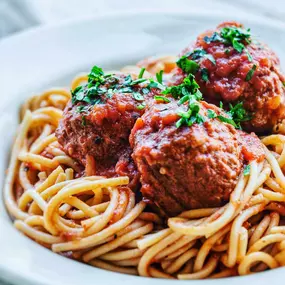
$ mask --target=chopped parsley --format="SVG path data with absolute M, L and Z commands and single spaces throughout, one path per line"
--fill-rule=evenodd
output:
M 222 39 L 220 35 L 216 32 L 215 32 L 209 37 L 210 36 L 205 36 L 204 39 L 205 42 L 209 44 L 209 43 L 213 42 L 222 41 Z
M 235 122 L 236 123 L 238 128 L 241 129 L 241 127 L 240 123 L 243 122 L 250 120 L 253 117 L 244 109 L 243 104 L 243 102 L 238 102 L 234 107 L 231 103 L 229 106 L 230 106 L 230 110 L 227 112 L 230 116 Z
M 161 70 L 157 73 L 156 74 L 156 78 L 158 83 L 162 84 L 163 82 L 163 72 L 165 71 Z
M 195 60 L 199 60 L 202 58 L 206 58 L 211 61 L 215 66 L 216 62 L 213 56 L 212 55 L 207 53 L 204 49 L 200 48 L 199 49 L 195 49 L 194 51 L 189 52 L 184 55 L 176 62 L 178 67 L 180 67 L 185 73 L 190 74 L 194 74 L 199 70 L 200 66 Z M 191 57 L 191 59 L 188 58 Z
M 140 103 L 137 107 L 140 111 L 145 108 L 144 95 L 149 93 L 151 88 L 158 88 L 164 90 L 165 86 L 161 85 L 163 72 L 161 71 L 158 73 L 157 78 L 159 82 L 157 82 L 152 79 L 148 79 L 142 78 L 145 70 L 145 68 L 142 68 L 137 80 L 133 80 L 130 74 L 123 78 L 118 76 L 114 74 L 105 74 L 103 70 L 99 66 L 94 66 L 91 71 L 88 75 L 88 80 L 86 84 L 77 87 L 71 91 L 72 97 L 72 104 L 83 103 L 76 107 L 76 113 L 85 113 L 82 117 L 82 125 L 86 127 L 86 119 L 85 115 L 90 109 L 93 105 L 100 104 L 104 104 L 106 100 L 111 99 L 114 93 L 127 93 L 131 94 L 134 99 Z M 139 92 L 136 86 L 144 82 L 148 82 L 148 86 L 143 87 Z
M 199 64 L 197 63 L 193 60 L 189 60 L 187 56 L 188 55 L 183 55 L 177 62 L 177 66 L 181 68 L 183 71 L 184 72 L 188 74 L 195 74 L 199 69 Z
M 209 77 L 208 70 L 207 68 L 202 68 L 201 71 L 201 77 L 204 82 L 208 82 L 209 81 Z
M 81 121 L 82 125 L 82 126 L 86 126 L 87 122 L 86 124 L 86 117 L 84 116 L 82 116 L 82 123 Z
M 202 58 L 206 58 L 211 61 L 215 66 L 216 62 L 213 56 L 212 55 L 207 53 L 204 49 L 200 48 L 199 49 L 195 49 L 195 50 L 191 52 L 186 54 L 187 57 L 192 56 L 190 57 L 194 60 L 198 60 Z
M 243 172 L 244 176 L 248 176 L 250 173 L 250 165 L 246 165 L 246 167 L 245 167 Z
M 139 110 L 143 110 L 146 106 L 145 102 L 142 103 L 137 106 L 138 111 Z
M 135 80 L 134 80 L 128 84 L 131 86 L 136 85 L 144 82 L 148 80 L 144 78 L 139 78 Z
M 236 128 L 241 129 L 241 122 L 247 121 L 251 119 L 251 117 L 244 108 L 242 101 L 234 106 L 232 104 L 228 105 L 230 106 L 230 110 L 226 112 L 226 115 L 228 116 L 217 115 L 215 112 L 215 111 L 208 109 L 207 111 L 207 115 L 209 119 L 217 118 L 221 121 L 232 125 Z M 220 106 L 221 109 L 224 106 Z
M 132 95 L 133 98 L 138 101 L 144 101 L 144 96 L 138 92 L 134 92 Z
M 146 69 L 143 67 L 143 69 L 142 67 L 138 76 L 139 79 L 142 78 L 144 73 Z
M 170 99 L 164 96 L 155 95 L 154 98 L 156 101 L 160 101 L 167 102 L 167 103 L 171 102 Z
M 232 46 L 236 50 L 240 53 L 245 49 L 245 47 L 243 43 L 241 43 L 245 41 L 248 44 L 252 43 L 251 42 L 251 36 L 250 29 L 244 30 L 246 29 L 235 27 L 225 27 L 221 29 L 220 34 L 221 37 L 225 42 L 226 43 Z
M 250 29 L 244 29 L 240 27 L 237 27 L 231 26 L 229 27 L 225 27 L 221 29 L 219 33 L 215 32 L 213 33 L 211 37 L 206 36 L 205 38 L 204 36 L 204 41 L 209 44 L 209 43 L 214 42 L 221 42 L 228 45 L 232 46 L 235 50 L 241 53 L 245 51 L 250 62 L 253 60 L 251 55 L 247 49 L 246 50 L 245 44 L 250 44 L 251 42 L 251 36 Z M 229 53 L 228 49 L 224 52 Z
M 180 85 L 168 87 L 161 93 L 166 95 L 171 94 L 175 99 L 179 99 L 178 105 L 183 105 L 181 104 L 187 103 L 187 110 L 183 112 L 179 112 L 177 113 L 180 118 L 176 123 L 176 127 L 178 128 L 184 125 L 191 127 L 195 123 L 199 124 L 204 122 L 205 118 L 199 113 L 200 107 L 198 103 L 202 98 L 202 94 L 199 90 L 199 86 L 196 81 L 193 74 L 189 74 L 183 81 Z
M 209 110 L 208 108 L 207 113 L 208 118 L 212 119 L 217 118 L 222 122 L 223 122 L 233 125 L 236 129 L 237 127 L 237 126 L 233 119 L 229 117 L 226 117 L 221 115 L 217 115 L 216 112 L 210 109 Z
M 149 83 L 147 87 L 150 88 L 155 88 L 163 90 L 165 89 L 165 86 L 151 78 L 149 79 Z
M 183 82 L 180 85 L 167 87 L 162 93 L 162 94 L 166 95 L 170 94 L 176 99 L 180 99 L 178 103 L 178 104 L 182 104 L 189 100 L 190 96 L 193 95 L 197 101 L 202 99 L 202 94 L 199 89 L 200 88 L 198 84 L 195 79 L 194 75 L 190 74 L 188 76 L 184 78 Z
M 226 117 L 221 115 L 217 115 L 217 118 L 222 122 L 227 123 L 232 125 L 236 128 L 238 128 L 238 127 L 234 120 L 231 118 Z
M 87 112 L 91 109 L 89 108 L 93 106 L 88 105 L 90 106 L 79 105 L 81 106 L 77 106 L 76 112 L 78 113 L 82 113 Z
M 246 76 L 246 81 L 250 81 L 252 78 L 256 69 L 257 69 L 257 65 L 255 63 L 253 66 L 248 72 Z
M 217 114 L 215 113 L 216 112 L 210 109 L 209 110 L 208 108 L 207 113 L 208 118 L 212 119 L 217 117 Z
M 157 82 L 152 79 L 148 79 L 142 78 L 142 77 L 146 68 L 142 68 L 138 77 L 140 78 L 133 80 L 131 75 L 127 75 L 124 79 L 120 78 L 114 74 L 105 74 L 103 70 L 99 66 L 94 66 L 88 76 L 88 80 L 87 84 L 77 87 L 71 91 L 72 97 L 72 103 L 75 104 L 80 102 L 90 104 L 88 105 L 103 104 L 106 99 L 111 99 L 115 92 L 122 93 L 131 93 L 134 99 L 140 102 L 144 100 L 144 95 L 149 93 L 149 88 L 158 88 L 163 90 L 166 88 L 161 84 L 162 80 L 163 71 L 160 71 L 157 75 L 157 77 L 160 82 Z M 134 89 L 136 85 L 146 82 L 148 80 L 149 85 L 143 88 L 141 93 Z M 86 106 L 78 106 L 77 112 L 80 113 L 87 111 Z

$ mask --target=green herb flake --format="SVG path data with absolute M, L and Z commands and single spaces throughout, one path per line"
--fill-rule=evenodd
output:
M 285 88 L 285 82 L 282 82 L 282 83 Z
M 249 62 L 252 62 L 253 61 L 253 57 L 252 56 L 246 48 L 245 51 L 247 55 Z
M 200 48 L 199 49 L 195 49 L 195 50 L 186 54 L 185 56 L 189 57 L 190 55 L 193 60 L 200 60 L 202 58 L 206 58 L 211 61 L 215 66 L 216 62 L 213 56 L 212 55 L 207 53 L 204 49 Z
M 194 74 L 198 71 L 199 67 L 199 64 L 192 60 L 189 60 L 186 56 L 182 56 L 177 62 L 177 66 L 181 68 L 183 71 L 184 72 L 188 74 Z
M 139 78 L 133 81 L 128 85 L 132 86 L 137 85 L 146 81 L 148 80 L 144 78 Z
M 231 45 L 234 49 L 240 53 L 241 53 L 245 50 L 246 53 L 249 61 L 251 62 L 253 60 L 251 55 L 247 49 L 246 50 L 245 44 L 250 44 L 251 42 L 251 36 L 250 29 L 244 29 L 240 27 L 237 27 L 232 26 L 228 27 L 225 27 L 221 29 L 219 33 L 215 32 L 213 33 L 211 37 L 206 36 L 205 38 L 204 36 L 204 41 L 209 44 L 209 43 L 214 42 L 221 42 L 227 45 Z M 227 49 L 226 48 L 225 52 L 227 55 L 230 51 L 231 50 Z
M 92 106 L 88 105 L 90 106 L 79 105 L 81 106 L 77 106 L 76 111 L 78 113 L 84 113 L 85 112 L 86 113 L 90 110 Z
M 204 82 L 208 82 L 209 81 L 209 77 L 208 70 L 207 68 L 202 68 L 201 71 L 201 77 Z
M 156 74 L 157 83 L 158 81 L 161 85 L 163 81 L 163 72 L 165 71 L 161 70 L 157 73 Z
M 220 35 L 216 32 L 215 32 L 209 37 L 210 36 L 206 36 L 205 35 L 204 40 L 207 44 L 212 43 L 210 42 L 222 41 L 222 39 Z
M 87 122 L 86 124 L 86 117 L 84 116 L 82 116 L 82 126 L 86 126 Z
M 210 61 L 215 65 L 217 63 L 212 55 L 207 53 L 204 49 L 200 48 L 198 49 L 194 49 L 196 50 L 187 53 L 180 58 L 177 62 L 178 67 L 180 67 L 185 73 L 190 74 L 194 74 L 198 71 L 200 66 L 199 65 L 196 61 L 201 59 L 202 58 L 206 58 Z M 191 59 L 188 58 L 190 57 Z
M 154 98 L 156 101 L 162 101 L 168 103 L 172 101 L 168 98 L 164 96 L 161 96 L 155 95 Z
M 255 63 L 253 66 L 249 71 L 246 76 L 246 79 L 244 80 L 249 81 L 251 80 L 253 76 L 255 71 L 256 71 L 257 67 L 257 66 Z
M 248 165 L 250 164 L 246 165 L 243 172 L 244 176 L 248 176 L 250 173 L 250 165 Z
M 144 101 L 144 96 L 138 92 L 134 92 L 132 95 L 133 98 L 138 101 Z
M 142 103 L 137 106 L 138 111 L 139 110 L 143 110 L 146 106 L 145 102 Z
M 253 117 L 244 109 L 243 104 L 243 102 L 240 102 L 233 106 L 230 104 L 230 111 L 227 112 L 235 122 L 237 126 L 237 128 L 241 129 L 241 127 L 240 123 L 243 122 L 250 120 Z
M 147 87 L 150 88 L 155 88 L 163 90 L 165 89 L 165 86 L 160 83 L 155 81 L 151 78 L 150 80 L 149 78 L 149 83 Z
M 217 118 L 222 122 L 227 123 L 232 125 L 236 128 L 238 128 L 238 127 L 233 119 L 220 115 L 218 115 Z
M 213 119 L 217 117 L 217 114 L 215 113 L 216 112 L 210 109 L 209 110 L 208 108 L 207 113 L 208 118 Z
M 143 67 L 143 69 L 142 67 L 138 76 L 138 79 L 142 78 L 144 73 L 146 69 Z
M 202 98 L 202 94 L 199 90 L 199 86 L 195 80 L 194 74 L 190 74 L 184 78 L 183 82 L 179 85 L 166 88 L 162 93 L 166 95 L 170 94 L 176 99 L 180 99 L 178 102 L 179 105 L 186 104 L 187 102 L 187 110 L 183 112 L 179 112 L 177 113 L 180 118 L 176 123 L 176 127 L 178 128 L 182 126 L 191 126 L 195 123 L 199 124 L 204 122 L 205 118 L 200 113 L 199 115 L 200 107 L 198 103 Z
M 146 94 L 144 95 L 149 94 L 150 90 L 147 88 L 143 88 L 142 90 L 143 94 Z

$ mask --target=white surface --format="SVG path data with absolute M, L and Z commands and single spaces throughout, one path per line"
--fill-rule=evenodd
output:
M 165 10 L 172 11 L 183 10 L 199 11 L 222 12 L 226 15 L 228 13 L 232 13 L 249 17 L 252 15 L 257 15 L 285 22 L 285 0 L 236 0 L 232 1 L 228 0 L 0 0 L 0 38 L 38 24 L 48 24 L 63 21 L 61 20 L 80 18 L 88 16 L 96 16 L 104 14 L 108 12 L 123 12 L 127 10 L 138 11 L 147 8 L 156 11 Z
M 2 185 L 10 146 L 16 131 L 19 105 L 26 97 L 50 86 L 67 84 L 77 72 L 88 69 L 95 63 L 106 68 L 111 67 L 115 68 L 127 64 L 133 63 L 147 55 L 172 52 L 176 53 L 200 32 L 215 25 L 225 19 L 225 15 L 218 15 L 190 13 L 141 13 L 137 14 L 110 16 L 105 18 L 89 19 L 78 22 L 71 22 L 58 26 L 52 26 L 22 34 L 0 42 L 1 101 L 0 110 L 1 117 L 0 124 L 0 158 L 0 180 Z M 6 280 L 22 285 L 57 285 L 61 284 L 76 285 L 100 284 L 113 285 L 121 284 L 130 285 L 149 285 L 184 284 L 184 282 L 142 278 L 119 274 L 98 269 L 68 259 L 55 254 L 32 241 L 14 229 L 5 211 L 1 194 L 0 197 L 0 277 Z M 285 26 L 279 23 L 254 17 L 240 19 L 240 15 L 231 16 L 227 14 L 226 18 L 239 20 L 243 22 L 277 51 L 283 63 L 285 63 L 285 54 L 283 48 L 285 44 Z M 219 280 L 191 281 L 192 285 L 202 284 L 237 285 L 243 282 L 264 285 L 279 285 L 284 284 L 285 267 L 245 277 Z

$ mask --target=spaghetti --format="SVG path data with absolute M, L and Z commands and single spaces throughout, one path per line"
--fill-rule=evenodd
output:
M 61 150 L 54 133 L 62 115 L 62 111 L 70 99 L 70 93 L 64 89 L 52 89 L 38 96 L 32 97 L 26 101 L 20 112 L 21 122 L 13 148 L 4 189 L 4 197 L 7 209 L 13 218 L 15 227 L 29 237 L 53 251 L 100 268 L 121 273 L 160 278 L 196 279 L 215 278 L 248 274 L 285 265 L 285 230 L 281 216 L 284 215 L 285 189 L 285 177 L 283 171 L 285 163 L 285 136 L 277 134 L 262 138 L 267 159 L 262 162 L 252 161 L 249 176 L 241 175 L 228 203 L 224 207 L 185 211 L 178 216 L 165 221 L 156 214 L 145 211 L 146 204 L 142 201 L 136 203 L 134 193 L 126 186 L 129 182 L 128 177 L 106 178 L 92 175 L 92 169 L 85 172 L 90 176 L 82 176 L 82 169 L 74 160 Z M 151 75 L 162 68 L 169 72 L 174 66 L 172 57 L 164 57 L 152 61 L 149 66 L 144 62 Z M 86 75 L 79 75 L 71 85 L 72 90 L 87 80 Z M 137 73 L 138 67 L 125 67 L 124 72 Z

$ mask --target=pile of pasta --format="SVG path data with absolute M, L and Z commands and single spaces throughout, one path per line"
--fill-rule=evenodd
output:
M 127 186 L 129 181 L 127 177 L 106 178 L 97 176 L 82 176 L 82 170 L 74 160 L 62 151 L 54 133 L 61 118 L 64 107 L 70 99 L 70 92 L 64 89 L 53 89 L 27 100 L 20 111 L 21 122 L 13 148 L 4 190 L 4 196 L 7 209 L 14 220 L 15 227 L 29 237 L 55 252 L 106 270 L 149 277 L 191 279 L 215 278 L 248 274 L 278 267 L 285 265 L 285 227 L 282 223 L 282 216 L 285 212 L 282 202 L 285 202 L 285 136 L 277 134 L 262 138 L 267 158 L 261 163 L 251 162 L 249 176 L 241 175 L 228 203 L 220 208 L 190 210 L 182 213 L 177 217 L 166 220 L 154 213 L 145 211 L 146 204 L 142 201 L 136 203 L 134 194 Z M 151 61 L 151 72 L 155 73 L 157 68 L 168 68 L 176 60 L 171 57 L 164 57 Z M 81 75 L 72 82 L 72 90 L 86 79 L 86 75 Z M 137 67 L 126 67 L 123 71 L 136 72 Z

